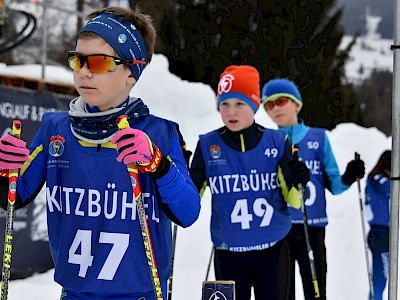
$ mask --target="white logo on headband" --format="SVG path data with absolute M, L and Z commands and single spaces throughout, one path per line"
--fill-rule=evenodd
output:
M 126 42 L 127 40 L 127 38 L 125 34 L 120 34 L 118 37 L 118 43 L 122 44 Z
M 219 83 L 218 86 L 218 94 L 227 93 L 231 90 L 233 83 L 231 82 L 235 79 L 233 75 L 231 74 L 226 74 L 221 78 Z

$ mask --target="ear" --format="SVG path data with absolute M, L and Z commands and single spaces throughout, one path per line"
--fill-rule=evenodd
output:
M 132 85 L 133 86 L 136 82 L 136 80 L 133 74 L 131 73 L 127 78 L 127 83 L 128 85 Z
M 295 103 L 295 109 L 296 113 L 298 113 L 300 109 L 300 105 L 296 102 L 292 101 Z

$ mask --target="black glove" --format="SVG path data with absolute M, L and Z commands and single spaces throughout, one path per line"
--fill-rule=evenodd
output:
M 306 165 L 301 161 L 295 159 L 289 162 L 289 164 L 290 173 L 292 184 L 293 186 L 297 187 L 301 184 L 304 188 L 310 179 L 310 172 Z
M 363 160 L 359 159 L 355 159 L 355 160 L 350 161 L 347 165 L 345 173 L 342 176 L 342 182 L 346 185 L 350 185 L 355 182 L 358 178 L 360 179 L 364 177 L 365 173 L 365 165 Z

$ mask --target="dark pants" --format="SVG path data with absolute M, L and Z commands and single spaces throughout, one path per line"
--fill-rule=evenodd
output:
M 291 267 L 292 281 L 290 295 L 290 300 L 295 300 L 295 261 L 298 262 L 299 269 L 302 280 L 304 295 L 305 300 L 315 300 L 315 292 L 312 277 L 308 252 L 305 237 L 304 228 L 304 224 L 293 224 L 288 237 L 290 252 L 292 256 Z M 320 300 L 326 299 L 326 285 L 327 265 L 325 241 L 325 227 L 314 227 L 308 226 L 308 231 L 311 247 L 313 251 L 314 261 L 320 296 Z
M 217 280 L 235 280 L 235 287 L 236 299 L 241 300 L 250 300 L 251 296 L 251 287 L 254 287 L 255 300 L 288 300 L 290 277 L 289 271 L 290 259 L 287 238 L 279 242 L 272 247 L 263 250 L 259 250 L 244 252 L 233 252 L 225 250 L 216 250 L 214 258 L 215 275 Z
M 388 276 L 389 258 L 389 227 L 375 225 L 371 225 L 370 231 L 368 235 L 368 244 L 371 250 L 372 254 L 372 275 L 375 300 L 382 300 L 384 291 L 387 281 Z

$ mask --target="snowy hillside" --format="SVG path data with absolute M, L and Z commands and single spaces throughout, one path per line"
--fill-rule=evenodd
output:
M 368 78 L 373 69 L 393 71 L 393 56 L 391 48 L 390 48 L 394 41 L 387 39 L 381 39 L 381 35 L 377 33 L 378 26 L 381 21 L 381 17 L 372 16 L 367 14 L 365 17 L 366 19 L 366 34 L 358 38 L 352 49 L 350 56 L 351 57 L 345 68 L 347 80 L 356 83 L 363 79 Z M 343 47 L 347 46 L 352 40 L 353 38 L 349 36 L 345 36 L 342 42 Z
M 393 54 L 390 47 L 393 43 L 393 40 L 381 39 L 369 39 L 366 37 L 361 37 L 356 40 L 356 43 L 353 47 L 350 55 L 351 57 L 346 66 L 346 76 L 349 81 L 356 83 L 360 82 L 360 80 L 368 78 L 373 69 L 393 71 Z M 345 36 L 343 40 L 343 45 L 346 45 L 352 41 L 352 37 Z

